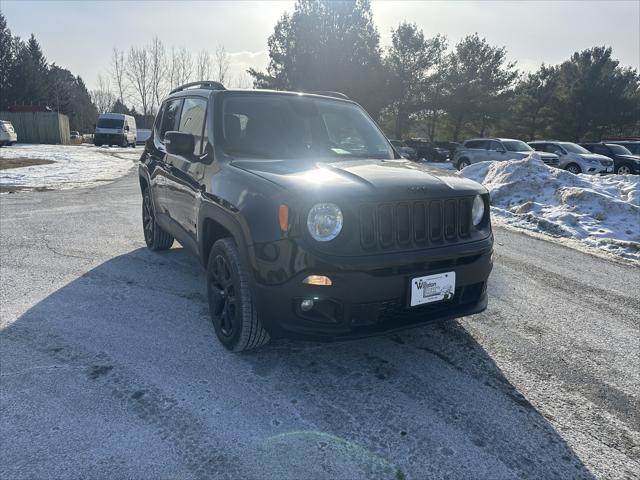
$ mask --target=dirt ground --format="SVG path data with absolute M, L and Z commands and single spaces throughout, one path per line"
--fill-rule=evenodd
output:
M 55 163 L 51 160 L 39 159 L 20 157 L 18 158 L 0 158 L 0 170 L 24 167 L 36 165 L 41 165 Z

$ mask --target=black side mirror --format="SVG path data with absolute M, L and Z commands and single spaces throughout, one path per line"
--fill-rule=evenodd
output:
M 129 131 L 129 126 L 128 125 L 124 127 L 124 131 Z
M 189 155 L 193 154 L 195 143 L 194 135 L 176 131 L 166 131 L 164 138 L 164 143 L 168 153 L 178 155 Z

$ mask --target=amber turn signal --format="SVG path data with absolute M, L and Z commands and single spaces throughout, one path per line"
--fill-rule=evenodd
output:
M 286 233 L 288 231 L 289 225 L 289 209 L 287 205 L 283 204 L 279 206 L 279 225 L 282 233 Z
M 310 275 L 303 280 L 303 283 L 311 285 L 332 286 L 332 282 L 330 278 L 326 276 L 314 275 Z

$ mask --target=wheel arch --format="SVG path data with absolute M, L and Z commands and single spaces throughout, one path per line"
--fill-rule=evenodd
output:
M 232 238 L 235 242 L 242 256 L 244 256 L 250 269 L 253 262 L 250 254 L 249 243 L 238 220 L 233 215 L 217 205 L 212 205 L 208 202 L 201 205 L 198 223 L 198 241 L 200 253 L 200 258 L 203 265 L 206 266 L 211 249 L 213 245 L 217 240 L 228 237 Z

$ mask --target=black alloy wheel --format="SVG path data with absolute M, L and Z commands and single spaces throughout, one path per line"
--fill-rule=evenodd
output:
M 216 253 L 215 257 L 208 272 L 208 296 L 210 304 L 210 310 L 212 319 L 217 329 L 224 337 L 232 338 L 236 330 L 238 307 L 237 309 L 236 286 L 237 280 L 231 267 L 222 253 Z

